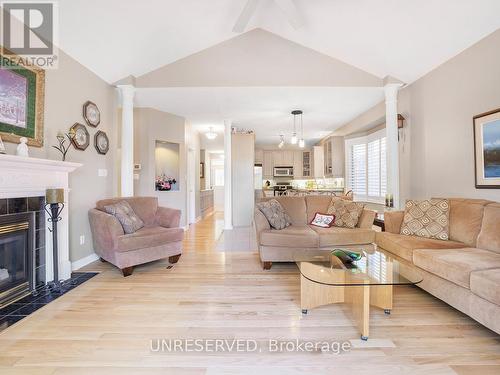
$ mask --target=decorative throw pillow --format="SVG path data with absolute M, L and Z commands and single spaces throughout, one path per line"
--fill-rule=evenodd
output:
M 335 215 L 331 215 L 319 213 L 316 213 L 314 219 L 310 222 L 310 226 L 311 225 L 324 228 L 328 228 L 332 226 L 334 222 L 335 218 Z
M 337 227 L 355 228 L 362 213 L 364 206 L 364 204 L 343 199 L 339 197 L 334 197 L 331 201 L 330 205 L 326 213 L 335 215 L 335 219 L 333 225 Z
M 400 234 L 417 236 L 434 239 L 445 240 L 449 240 L 449 209 L 450 207 L 448 199 L 430 199 L 428 200 L 409 200 L 406 202 L 403 222 L 401 227 Z
M 271 200 L 258 203 L 257 204 L 258 209 L 262 212 L 267 219 L 270 225 L 275 229 L 281 230 L 291 225 L 291 219 L 289 215 L 285 211 L 279 202 L 275 199 L 271 199 Z
M 144 227 L 144 223 L 137 215 L 133 210 L 128 202 L 124 201 L 121 201 L 115 204 L 104 206 L 105 211 L 109 214 L 115 216 L 122 226 L 125 233 L 130 234 L 135 232 L 140 228 Z

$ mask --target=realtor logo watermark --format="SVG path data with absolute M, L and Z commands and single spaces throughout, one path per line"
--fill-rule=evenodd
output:
M 260 353 L 264 352 L 271 353 L 290 353 L 294 352 L 301 353 L 308 353 L 319 352 L 335 354 L 340 354 L 351 350 L 351 343 L 348 341 L 343 342 L 331 341 L 309 341 L 294 339 L 296 340 L 284 340 L 270 339 L 263 342 L 251 339 L 153 339 L 150 343 L 150 352 L 161 353 Z
M 1 53 L 3 57 L 1 60 L 1 68 L 15 69 L 17 67 L 21 68 L 29 65 L 44 69 L 56 69 L 58 65 L 58 36 L 59 32 L 58 21 L 58 3 L 55 1 L 0 1 L 0 5 L 3 9 L 0 42 L 2 46 Z

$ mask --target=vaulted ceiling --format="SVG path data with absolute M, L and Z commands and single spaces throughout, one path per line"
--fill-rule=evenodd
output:
M 304 22 L 302 27 L 294 29 L 274 0 L 260 0 L 246 30 L 261 28 L 345 62 L 379 77 L 390 75 L 410 83 L 429 71 L 500 27 L 500 1 L 496 0 L 293 0 Z M 60 0 L 60 44 L 65 51 L 110 83 L 129 75 L 139 76 L 236 36 L 232 29 L 247 0 Z
M 304 109 L 305 139 L 311 144 L 383 100 L 382 77 L 393 76 L 406 83 L 410 83 L 491 33 L 500 28 L 500 0 L 250 0 L 253 8 L 241 34 L 232 30 L 249 0 L 64 0 L 60 0 L 60 46 L 67 53 L 111 84 L 133 75 L 137 85 L 136 105 L 152 107 L 186 117 L 195 126 L 202 130 L 212 126 L 221 126 L 224 119 L 232 119 L 238 126 L 256 131 L 258 144 L 274 144 L 279 138 L 279 134 L 291 132 L 291 109 Z M 287 11 L 286 6 L 292 6 L 302 20 L 299 28 Z

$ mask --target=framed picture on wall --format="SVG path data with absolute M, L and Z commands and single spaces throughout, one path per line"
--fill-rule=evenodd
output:
M 473 121 L 474 141 L 475 163 L 475 184 L 476 188 L 500 189 L 500 108 L 486 113 L 474 116 Z
M 45 74 L 44 70 L 26 64 L 22 66 L 18 65 L 11 59 L 3 55 L 0 55 L 0 125 L 0 135 L 4 141 L 18 143 L 21 137 L 27 137 L 29 146 L 43 147 L 44 92 L 45 86 Z

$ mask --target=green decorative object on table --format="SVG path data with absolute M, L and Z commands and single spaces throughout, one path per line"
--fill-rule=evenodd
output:
M 341 260 L 343 264 L 349 264 L 362 258 L 362 254 L 348 250 L 340 249 L 335 249 L 331 251 L 331 254 L 335 256 Z

